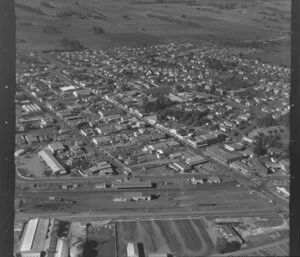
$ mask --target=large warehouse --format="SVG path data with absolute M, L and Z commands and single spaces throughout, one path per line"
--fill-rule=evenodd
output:
M 54 257 L 67 257 L 69 252 L 69 248 L 65 241 L 61 239 L 57 239 L 54 237 L 52 235 L 54 220 L 50 220 L 49 218 L 38 218 L 34 219 L 30 219 L 25 226 L 24 231 L 22 235 L 21 242 L 19 250 L 21 257 L 40 257 L 42 252 L 53 252 L 55 253 Z
M 210 155 L 212 158 L 217 160 L 226 164 L 228 164 L 235 161 L 242 160 L 243 158 L 243 156 L 239 153 L 226 150 L 218 146 L 213 146 L 206 149 L 206 153 Z
M 46 240 L 47 242 L 46 236 L 47 238 L 48 229 L 50 225 L 50 219 L 43 219 L 35 218 L 37 219 L 32 219 L 27 223 L 23 234 L 22 241 L 20 247 L 20 252 L 22 256 L 23 257 L 40 257 L 41 252 L 47 250 L 45 247 L 47 245 Z
M 52 171 L 53 173 L 66 174 L 66 170 L 64 168 L 56 159 L 49 150 L 43 149 L 45 150 L 40 151 L 38 154 L 45 162 L 49 167 Z

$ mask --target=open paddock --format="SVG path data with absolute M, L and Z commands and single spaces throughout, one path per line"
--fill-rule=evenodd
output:
M 173 254 L 176 256 L 186 257 L 207 256 L 211 254 L 213 250 L 213 243 L 204 226 L 204 221 L 201 219 L 180 219 L 158 220 L 151 220 L 121 221 L 116 221 L 117 241 L 117 250 L 118 248 L 117 257 L 126 257 L 126 247 L 128 242 L 142 243 L 146 257 L 150 253 L 168 253 Z

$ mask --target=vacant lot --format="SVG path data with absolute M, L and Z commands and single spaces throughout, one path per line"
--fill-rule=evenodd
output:
M 192 219 L 179 219 L 173 220 L 168 220 L 135 221 L 125 222 L 116 222 L 117 235 L 118 257 L 126 257 L 126 247 L 128 242 L 141 243 L 143 247 L 146 257 L 150 253 L 172 253 L 178 256 L 184 257 L 201 256 L 207 256 L 211 254 L 213 250 L 213 243 L 204 227 L 203 221 L 200 219 L 190 220 Z
M 47 169 L 47 168 L 44 163 L 43 163 L 41 158 L 36 154 L 32 155 L 24 155 L 17 158 L 16 162 L 18 169 L 24 170 L 27 173 L 32 175 L 37 178 L 43 176 L 43 171 Z

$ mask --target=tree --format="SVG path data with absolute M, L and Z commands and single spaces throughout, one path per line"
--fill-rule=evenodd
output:
M 270 127 L 276 125 L 276 123 L 273 117 L 272 118 L 272 114 L 268 114 L 263 116 L 259 119 L 258 120 L 257 124 L 262 127 Z
M 77 40 L 72 40 L 64 38 L 63 38 L 60 43 L 62 47 L 66 48 L 66 49 L 74 51 L 79 51 L 84 49 L 83 45 Z
M 266 154 L 266 152 L 267 152 L 263 141 L 263 137 L 259 136 L 257 139 L 257 142 L 255 147 L 254 148 L 254 153 L 258 156 L 260 156 Z
M 224 249 L 220 252 L 223 254 L 224 253 L 228 253 L 236 251 L 240 249 L 241 248 L 241 244 L 237 241 L 227 241 L 227 242 Z
M 216 252 L 220 253 L 225 249 L 227 241 L 224 237 L 218 237 L 216 242 L 215 249 Z
M 95 34 L 101 34 L 105 33 L 104 29 L 103 28 L 98 26 L 95 26 L 91 28 L 90 27 L 89 31 L 94 33 Z
M 51 25 L 47 25 L 43 28 L 43 32 L 49 34 L 55 34 L 60 33 L 58 29 L 55 27 Z

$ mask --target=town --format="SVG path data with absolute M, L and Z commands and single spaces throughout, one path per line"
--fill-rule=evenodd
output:
M 205 43 L 201 46 L 173 42 L 168 44 L 134 47 L 118 47 L 105 50 L 88 50 L 65 52 L 18 54 L 18 64 L 16 105 L 17 119 L 16 151 L 17 189 L 16 209 L 19 214 L 19 240 L 15 250 L 23 256 L 40 256 L 41 251 L 48 251 L 48 256 L 69 256 L 82 256 L 84 240 L 95 240 L 100 237 L 109 243 L 100 247 L 105 254 L 100 256 L 199 256 L 207 256 L 243 250 L 245 254 L 260 254 L 287 255 L 289 180 L 289 106 L 288 102 L 290 69 L 282 65 L 266 64 L 258 60 L 245 58 L 241 53 L 212 43 Z M 179 242 L 181 233 L 187 233 L 192 239 L 188 242 Z M 275 239 L 281 242 L 275 248 L 262 247 Z M 21 217 L 28 217 L 27 224 L 22 223 Z M 72 236 L 69 244 L 65 239 L 67 235 Z M 146 231 L 154 235 L 152 240 Z M 83 256 L 98 256 L 92 253 Z M 50 229 L 52 236 L 46 236 Z M 71 221 L 67 214 L 73 215 Z

